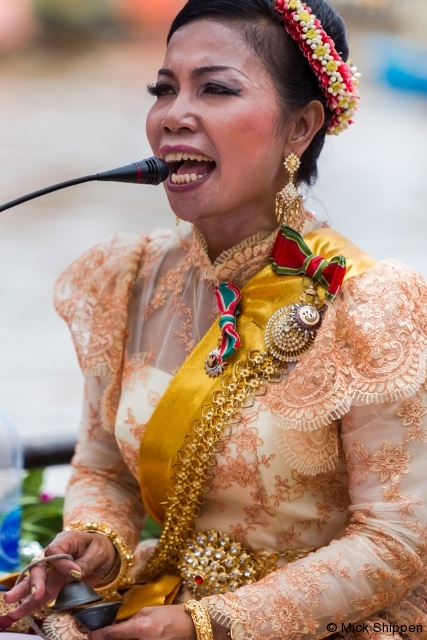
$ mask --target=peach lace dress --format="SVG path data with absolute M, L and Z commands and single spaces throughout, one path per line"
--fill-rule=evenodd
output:
M 239 411 L 225 431 L 211 492 L 195 525 L 197 530 L 218 529 L 235 537 L 252 550 L 283 551 L 312 546 L 317 550 L 303 559 L 286 564 L 256 584 L 204 599 L 212 616 L 233 629 L 234 638 L 308 640 L 328 636 L 368 640 L 427 639 L 427 592 L 424 586 L 427 557 L 427 503 L 424 478 L 427 455 L 427 283 L 418 273 L 394 261 L 384 261 L 345 284 L 335 303 L 329 305 L 315 344 L 278 384 L 270 384 L 265 395 Z M 137 479 L 137 458 L 141 437 L 153 410 L 173 376 L 216 317 L 214 284 L 227 279 L 240 286 L 266 264 L 276 234 L 261 233 L 209 263 L 204 239 L 196 229 L 175 234 L 159 231 L 145 237 L 122 234 L 89 250 L 58 279 L 55 307 L 69 324 L 86 383 L 83 415 L 66 503 L 65 524 L 73 520 L 106 522 L 122 534 L 129 546 L 136 549 L 144 517 Z M 152 551 L 151 542 L 137 547 L 136 580 Z M 51 637 L 79 637 L 77 633 L 50 621 Z M 320 225 L 308 214 L 304 221 L 303 234 Z M 363 620 L 366 626 L 353 628 L 350 624 Z M 393 636 L 392 624 L 402 625 Z

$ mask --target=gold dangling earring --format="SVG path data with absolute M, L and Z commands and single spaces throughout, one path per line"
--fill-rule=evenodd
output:
M 294 182 L 294 177 L 296 173 L 301 165 L 300 159 L 293 153 L 285 159 L 284 164 L 287 170 L 289 176 L 289 180 L 286 186 L 276 195 L 276 208 L 275 212 L 278 224 L 282 221 L 285 225 L 292 227 L 296 225 L 300 217 L 301 197 Z
M 180 223 L 180 218 L 177 216 L 175 216 L 175 223 L 177 227 Z

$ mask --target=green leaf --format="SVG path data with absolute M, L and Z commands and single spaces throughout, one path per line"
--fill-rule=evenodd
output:
M 160 538 L 162 530 L 161 526 L 160 526 L 149 517 L 148 516 L 145 524 L 144 529 L 141 535 L 141 540 L 146 540 L 152 538 Z
M 22 496 L 20 500 L 20 504 L 22 508 L 27 508 L 34 505 L 39 505 L 39 499 L 36 498 L 32 496 Z
M 62 529 L 62 516 L 55 518 L 46 518 L 40 517 L 36 520 L 23 522 L 22 529 L 22 535 L 27 539 L 38 541 L 44 547 L 51 543 L 56 536 Z
M 28 472 L 24 480 L 23 485 L 23 496 L 32 496 L 38 499 L 40 494 L 43 481 L 44 469 L 36 469 Z
M 22 537 L 38 542 L 43 546 L 47 546 L 63 528 L 63 509 L 64 499 L 60 497 L 47 501 L 41 501 L 40 496 L 43 480 L 44 469 L 38 469 L 33 471 L 28 472 L 23 484 L 23 494 L 21 499 L 22 513 Z

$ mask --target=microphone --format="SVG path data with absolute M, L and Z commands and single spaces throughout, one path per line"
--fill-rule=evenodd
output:
M 0 206 L 0 212 L 1 212 L 33 199 L 37 198 L 46 194 L 79 184 L 92 181 L 104 181 L 140 184 L 159 185 L 169 177 L 169 167 L 165 161 L 156 157 L 152 157 L 108 171 L 82 177 L 57 184 L 31 193 L 4 204 Z
M 139 184 L 144 184 L 157 185 L 166 180 L 169 175 L 169 168 L 166 162 L 155 157 L 150 158 L 121 167 L 112 170 L 97 174 L 99 181 L 110 181 Z

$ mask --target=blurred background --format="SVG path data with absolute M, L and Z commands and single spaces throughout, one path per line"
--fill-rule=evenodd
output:
M 0 0 L 0 203 L 60 181 L 111 168 L 151 155 L 145 136 L 145 118 L 153 99 L 145 92 L 145 84 L 154 81 L 163 56 L 168 25 L 185 0 Z M 361 86 L 362 101 L 356 124 L 341 137 L 328 139 L 321 161 L 319 182 L 308 196 L 309 208 L 378 259 L 394 257 L 412 265 L 427 276 L 426 232 L 427 66 L 427 0 L 330 0 L 347 20 L 353 60 L 363 74 Z M 146 232 L 155 227 L 173 227 L 174 221 L 161 188 L 94 183 L 53 194 L 0 215 L 0 407 L 9 414 L 24 437 L 75 433 L 79 421 L 82 380 L 66 326 L 53 312 L 52 293 L 55 278 L 73 260 L 94 243 L 119 231 Z M 68 473 L 67 469 L 56 470 L 49 483 L 60 493 Z

